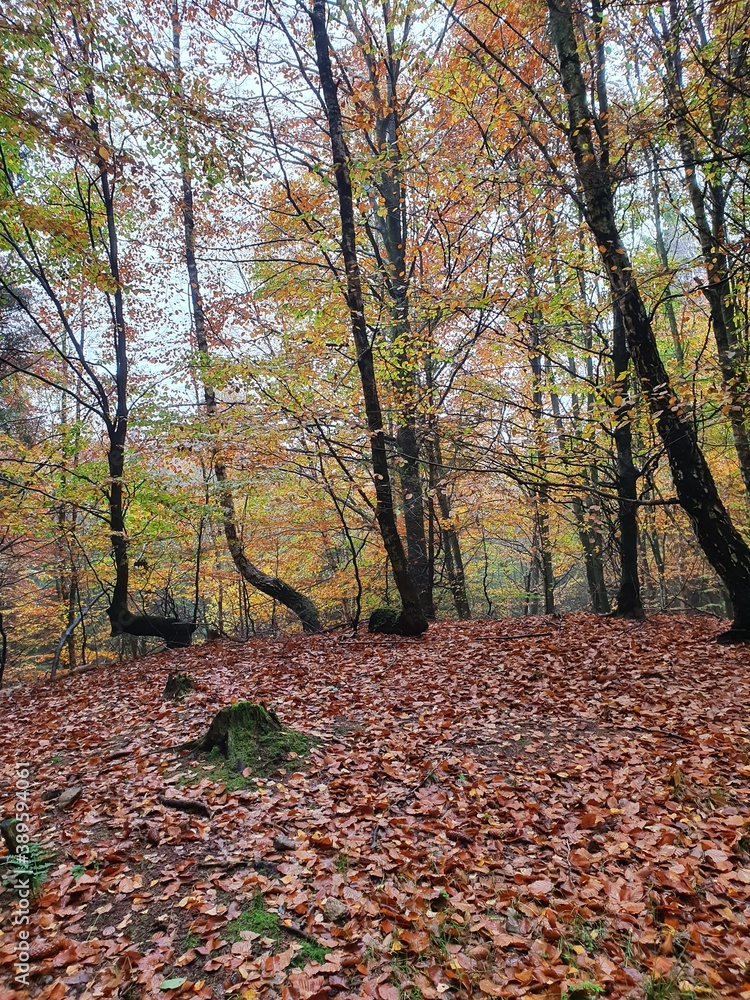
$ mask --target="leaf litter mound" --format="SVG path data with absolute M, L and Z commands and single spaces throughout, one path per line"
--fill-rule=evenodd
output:
M 716 623 L 699 618 L 658 616 L 637 624 L 579 614 L 556 618 L 436 624 L 420 639 L 365 635 L 283 638 L 159 653 L 135 662 L 1 693 L 4 754 L 0 766 L 1 813 L 11 815 L 16 760 L 31 767 L 33 838 L 55 852 L 54 865 L 31 910 L 31 997 L 232 997 L 291 1000 L 511 997 L 750 998 L 750 654 L 744 648 L 715 646 Z M 272 707 L 285 727 L 305 737 L 270 774 L 234 770 L 174 748 L 202 735 L 221 706 L 247 699 Z M 1 896 L 0 997 L 24 995 L 13 982 L 16 936 L 12 894 Z M 196 686 L 179 702 L 163 699 L 165 677 L 176 669 L 193 677 Z M 165 804 L 176 799 L 202 803 L 195 813 Z

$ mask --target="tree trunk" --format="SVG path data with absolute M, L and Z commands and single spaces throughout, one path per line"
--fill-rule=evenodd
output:
M 539 542 L 538 556 L 544 602 L 544 614 L 553 614 L 555 610 L 554 589 L 554 578 L 549 525 L 549 488 L 544 484 L 535 494 L 537 527 L 537 535 Z
M 317 63 L 329 127 L 332 156 L 337 188 L 342 232 L 342 252 L 346 271 L 347 299 L 370 436 L 373 474 L 375 479 L 376 516 L 402 603 L 401 626 L 404 634 L 417 635 L 427 630 L 428 623 L 420 602 L 419 594 L 410 573 L 407 558 L 397 528 L 384 435 L 382 413 L 377 389 L 372 352 L 365 321 L 364 300 L 356 248 L 356 233 L 352 189 L 337 90 L 332 71 L 326 22 L 325 0 L 315 0 L 310 13 L 315 41 Z
M 5 627 L 3 612 L 0 610 L 0 687 L 2 689 L 4 673 L 7 661 L 7 635 Z
M 316 633 L 322 631 L 319 617 L 313 602 L 277 576 L 271 576 L 258 569 L 248 558 L 237 528 L 233 494 L 225 465 L 216 457 L 213 462 L 213 471 L 220 488 L 223 527 L 228 549 L 237 569 L 245 580 L 258 590 L 277 601 L 297 615 L 305 632 Z M 206 331 L 205 314 L 195 251 L 195 223 L 192 184 L 190 178 L 185 120 L 183 116 L 179 123 L 178 146 L 182 192 L 182 213 L 184 232 L 186 265 L 188 273 L 197 347 L 203 361 L 209 361 L 210 354 Z M 180 101 L 182 96 L 182 77 L 180 47 L 181 25 L 177 0 L 172 6 L 174 87 Z M 208 419 L 216 418 L 217 407 L 215 389 L 203 378 L 203 390 Z
M 592 610 L 597 614 L 605 614 L 611 611 L 604 576 L 602 533 L 590 523 L 584 503 L 579 496 L 574 495 L 571 501 L 571 507 L 575 518 L 577 531 L 583 552 L 588 591 Z M 551 389 L 550 393 L 553 416 L 557 430 L 559 450 L 564 462 L 565 447 L 565 433 L 559 397 L 555 390 Z M 577 396 L 573 393 L 573 412 L 576 418 L 580 415 Z M 551 384 L 552 378 L 551 365 L 548 358 L 547 365 L 547 377 Z M 569 358 L 570 373 L 575 374 L 575 363 Z M 597 470 L 595 464 L 590 472 L 595 481 L 597 474 Z M 555 284 L 558 289 L 562 286 L 555 272 Z
M 543 420 L 542 359 L 538 352 L 541 342 L 541 316 L 535 308 L 530 315 L 531 335 L 532 401 L 532 415 L 537 448 L 537 465 L 544 480 L 547 474 L 547 435 Z M 554 593 L 554 577 L 549 526 L 549 488 L 545 480 L 540 485 L 534 488 L 536 530 L 539 546 L 539 565 L 543 588 L 545 614 L 551 614 L 555 612 Z M 533 274 L 529 273 L 530 291 L 536 293 Z
M 457 615 L 462 621 L 471 618 L 471 610 L 466 589 L 465 574 L 459 539 L 452 522 L 450 502 L 442 483 L 443 465 L 438 423 L 433 418 L 432 432 L 428 440 L 430 467 L 430 484 L 432 493 L 438 504 L 440 528 L 447 578 Z
M 125 522 L 124 497 L 124 473 L 128 418 L 127 392 L 128 388 L 128 364 L 123 292 L 119 269 L 118 240 L 113 193 L 108 170 L 109 153 L 103 144 L 96 114 L 96 103 L 93 84 L 89 82 L 85 88 L 85 96 L 91 115 L 88 125 L 95 147 L 95 158 L 99 180 L 99 189 L 106 222 L 104 233 L 109 270 L 115 289 L 110 299 L 113 326 L 115 401 L 114 414 L 107 402 L 104 415 L 108 438 L 108 478 L 107 493 L 111 544 L 115 566 L 115 584 L 108 614 L 112 624 L 112 634 L 118 634 L 128 616 L 127 606 L 129 585 L 128 540 Z M 90 55 L 74 20 L 76 38 L 83 60 L 88 64 Z
M 597 614 L 606 614 L 611 610 L 604 577 L 604 569 L 602 555 L 601 535 L 587 523 L 587 517 L 583 502 L 579 497 L 575 497 L 572 502 L 572 507 L 576 522 L 579 539 L 583 550 L 588 591 L 592 610 Z
M 710 470 L 697 440 L 697 434 L 688 409 L 682 405 L 670 386 L 668 376 L 661 359 L 653 329 L 615 220 L 614 200 L 608 174 L 595 150 L 592 119 L 577 49 L 573 21 L 568 0 L 547 0 L 552 40 L 557 50 L 560 76 L 568 108 L 569 124 L 569 141 L 584 202 L 586 222 L 599 247 L 613 293 L 622 313 L 629 350 L 668 458 L 679 502 L 687 514 L 706 557 L 729 591 L 734 609 L 734 626 L 724 641 L 746 641 L 750 636 L 750 550 L 733 524 L 720 498 Z
M 690 123 L 690 113 L 684 98 L 680 30 L 681 19 L 674 0 L 670 0 L 670 26 L 662 13 L 663 36 L 661 40 L 666 72 L 665 85 L 667 100 L 674 120 L 687 188 L 707 276 L 703 291 L 708 303 L 724 386 L 730 401 L 729 417 L 740 469 L 748 499 L 750 503 L 750 437 L 747 424 L 747 379 L 727 253 L 723 242 L 726 232 L 726 192 L 718 164 L 707 184 L 710 197 L 706 199 L 706 187 L 700 183 L 698 157 Z M 715 144 L 714 154 L 723 152 L 726 137 L 721 133 L 714 136 Z M 715 132 L 719 118 L 714 114 L 711 120 Z M 655 37 L 659 41 L 656 27 L 652 25 Z
M 625 401 L 617 408 L 614 435 L 617 460 L 617 478 L 620 569 L 620 583 L 616 598 L 616 615 L 623 618 L 640 619 L 645 618 L 641 599 L 638 566 L 637 484 L 640 473 L 633 462 L 630 406 Z M 613 302 L 613 360 L 616 391 L 625 399 L 628 393 L 628 369 L 630 361 L 622 316 L 618 304 Z
M 420 604 L 427 620 L 435 620 L 435 611 L 431 580 L 431 568 L 425 527 L 424 504 L 419 462 L 419 447 L 414 418 L 409 415 L 397 428 L 397 443 L 399 462 L 399 474 L 404 511 L 404 530 L 406 541 L 409 570 L 419 595 Z

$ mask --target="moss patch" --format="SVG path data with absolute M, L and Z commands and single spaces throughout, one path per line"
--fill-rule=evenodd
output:
M 291 967 L 301 968 L 310 963 L 315 963 L 320 964 L 324 963 L 329 952 L 329 949 L 318 943 L 309 941 L 304 941 L 300 949 L 294 957 L 291 963 Z
M 278 915 L 269 911 L 266 906 L 262 893 L 257 893 L 250 901 L 241 914 L 227 925 L 226 934 L 230 941 L 235 942 L 241 940 L 241 931 L 249 931 L 269 938 L 278 939 L 281 934 L 281 927 Z
M 298 765 L 299 759 L 306 757 L 315 739 L 283 726 L 273 710 L 250 702 L 243 701 L 227 706 L 216 715 L 206 736 L 195 744 L 187 745 L 193 750 L 207 754 L 208 761 L 212 764 L 213 777 L 224 782 L 230 791 L 246 787 L 248 777 L 268 777 L 280 769 L 288 770 Z M 180 783 L 191 783 L 191 776 L 182 776 Z

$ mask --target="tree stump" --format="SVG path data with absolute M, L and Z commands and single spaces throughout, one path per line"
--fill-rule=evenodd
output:
M 283 727 L 274 710 L 263 705 L 246 701 L 242 701 L 222 708 L 214 717 L 206 735 L 199 740 L 184 744 L 178 748 L 201 753 L 217 753 L 225 758 L 230 768 L 241 773 L 248 766 L 255 775 L 267 774 L 284 764 L 290 753 L 303 754 L 309 749 L 310 741 L 305 735 Z
M 194 686 L 193 678 L 187 674 L 170 672 L 162 695 L 163 699 L 178 700 L 184 697 Z
M 394 609 L 385 607 L 374 610 L 369 618 L 368 625 L 368 631 L 372 633 L 389 634 L 402 634 L 400 616 L 400 612 Z

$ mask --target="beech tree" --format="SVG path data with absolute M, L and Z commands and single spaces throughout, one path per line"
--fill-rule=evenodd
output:
M 617 224 L 611 181 L 591 110 L 581 66 L 571 4 L 548 1 L 550 34 L 557 53 L 560 79 L 567 107 L 569 141 L 581 190 L 586 221 L 597 244 L 625 328 L 628 347 L 668 457 L 679 501 L 690 519 L 702 549 L 730 593 L 734 610 L 733 628 L 721 637 L 725 641 L 746 641 L 750 636 L 750 549 L 734 525 L 718 493 L 716 485 L 698 440 L 692 419 L 674 391 L 661 358 L 650 319 Z
M 331 151 L 338 195 L 342 235 L 342 252 L 346 274 L 347 298 L 370 435 L 372 466 L 375 483 L 377 520 L 390 561 L 402 605 L 397 629 L 404 635 L 418 635 L 427 630 L 427 622 L 396 523 L 391 482 L 384 435 L 384 426 L 367 327 L 361 277 L 357 256 L 355 217 L 347 150 L 343 131 L 340 107 L 331 65 L 326 17 L 325 0 L 314 0 L 311 16 L 314 35 L 317 63 L 330 132 Z
M 181 191 L 180 209 L 184 228 L 184 250 L 192 308 L 193 328 L 202 371 L 208 370 L 211 354 L 208 340 L 206 318 L 197 259 L 195 234 L 196 226 L 191 165 L 189 157 L 187 134 L 189 123 L 183 100 L 183 74 L 181 60 L 181 41 L 182 21 L 177 0 L 172 4 L 173 92 L 177 105 L 176 142 L 178 154 Z M 213 471 L 219 486 L 223 530 L 230 555 L 241 576 L 252 586 L 281 603 L 296 614 L 306 632 L 319 632 L 321 628 L 320 619 L 312 601 L 280 578 L 267 574 L 253 564 L 246 552 L 238 530 L 233 491 L 226 465 L 217 453 L 213 459 Z M 218 416 L 218 403 L 215 387 L 203 378 L 203 394 L 207 419 L 216 423 Z

